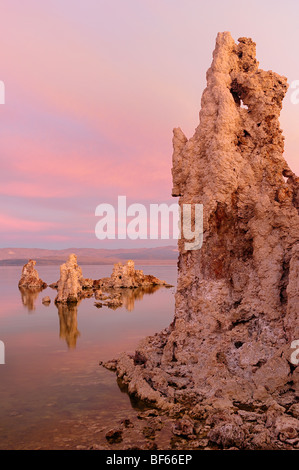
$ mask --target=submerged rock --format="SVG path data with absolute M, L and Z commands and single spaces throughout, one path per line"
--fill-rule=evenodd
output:
M 103 304 L 109 308 L 114 309 L 116 309 L 122 306 L 123 304 L 120 294 L 118 295 L 112 296 Z
M 47 284 L 39 278 L 38 272 L 35 268 L 36 262 L 35 260 L 29 260 L 27 264 L 25 264 L 22 270 L 22 273 L 21 278 L 18 285 L 20 287 L 32 289 L 43 289 L 47 287 Z
M 198 404 L 206 418 L 219 410 L 263 409 L 269 418 L 255 433 L 244 421 L 244 414 L 238 419 L 221 418 L 208 437 L 222 447 L 255 448 L 259 442 L 279 448 L 283 445 L 292 446 L 291 442 L 298 429 L 297 418 L 282 419 L 286 411 L 299 400 L 299 367 L 291 363 L 291 343 L 299 338 L 299 214 L 299 180 L 289 168 L 283 156 L 284 142 L 278 119 L 287 87 L 287 79 L 273 72 L 259 69 L 255 56 L 255 44 L 250 38 L 240 38 L 236 45 L 229 33 L 218 33 L 211 67 L 207 73 L 207 87 L 203 94 L 199 125 L 193 137 L 188 140 L 180 129 L 174 129 L 173 146 L 173 196 L 180 196 L 179 204 L 204 204 L 204 235 L 202 249 L 186 252 L 184 239 L 179 240 L 178 282 L 174 322 L 158 335 L 144 339 L 133 357 L 123 354 L 116 363 L 117 374 L 128 386 L 129 392 L 173 412 L 182 408 L 190 410 Z M 272 422 L 268 411 L 272 406 L 277 411 Z M 118 272 L 122 283 L 123 272 L 118 268 L 114 270 L 116 280 Z M 143 361 L 136 361 L 137 355 Z
M 123 438 L 123 430 L 121 429 L 112 429 L 106 434 L 106 438 L 109 443 L 118 443 L 122 442 Z

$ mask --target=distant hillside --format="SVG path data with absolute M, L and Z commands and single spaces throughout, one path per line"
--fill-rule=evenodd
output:
M 69 254 L 74 253 L 77 255 L 79 264 L 95 265 L 105 265 L 119 262 L 123 262 L 129 259 L 133 259 L 136 264 L 153 265 L 165 265 L 169 264 L 173 265 L 177 263 L 178 252 L 177 248 L 173 246 L 146 248 L 130 249 L 102 249 L 80 248 L 72 248 L 60 250 L 52 250 L 33 248 L 0 248 L 0 266 L 22 266 L 30 259 L 36 260 L 38 265 L 59 265 L 66 261 Z

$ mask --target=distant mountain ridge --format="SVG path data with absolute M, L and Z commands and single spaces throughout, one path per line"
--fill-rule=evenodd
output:
M 0 266 L 20 266 L 25 264 L 30 259 L 35 259 L 38 265 L 58 265 L 63 263 L 71 253 L 76 253 L 79 264 L 96 265 L 107 265 L 125 261 L 132 258 L 136 264 L 143 264 L 148 265 L 152 264 L 163 265 L 171 264 L 172 265 L 176 264 L 178 256 L 178 249 L 174 246 L 167 246 L 165 247 L 127 249 L 106 249 L 84 248 L 72 248 L 57 250 L 53 250 L 34 248 L 0 248 Z

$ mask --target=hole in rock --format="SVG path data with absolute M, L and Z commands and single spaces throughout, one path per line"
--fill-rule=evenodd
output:
M 236 348 L 237 349 L 241 348 L 244 343 L 240 341 L 235 342 L 234 344 Z
M 235 92 L 231 87 L 230 91 L 236 104 L 239 106 L 240 106 L 240 101 L 241 103 L 240 97 L 237 92 Z

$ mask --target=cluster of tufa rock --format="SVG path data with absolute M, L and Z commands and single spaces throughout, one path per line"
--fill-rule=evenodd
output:
M 153 286 L 169 286 L 166 282 L 152 275 L 145 275 L 142 270 L 136 270 L 135 267 L 134 261 L 128 260 L 126 264 L 124 265 L 121 263 L 114 264 L 113 271 L 110 278 L 104 278 L 99 281 L 98 285 L 102 288 L 110 289 L 111 288 L 133 288 Z
M 212 64 L 207 73 L 207 86 L 203 94 L 199 125 L 189 141 L 180 129 L 174 129 L 173 146 L 173 195 L 180 197 L 179 204 L 201 203 L 204 207 L 204 238 L 201 250 L 185 251 L 185 239 L 179 240 L 178 280 L 175 315 L 172 325 L 160 333 L 142 340 L 134 356 L 124 355 L 108 364 L 128 386 L 129 392 L 173 413 L 185 410 L 196 419 L 205 419 L 212 426 L 208 438 L 221 447 L 271 448 L 295 448 L 299 446 L 298 431 L 299 367 L 291 362 L 292 342 L 299 339 L 299 214 L 299 180 L 290 169 L 283 156 L 284 140 L 278 119 L 288 85 L 286 78 L 273 72 L 260 70 L 255 55 L 255 44 L 250 38 L 239 38 L 237 45 L 228 32 L 218 34 Z
M 120 263 L 114 265 L 113 271 L 111 277 L 94 280 L 83 277 L 82 270 L 78 265 L 76 254 L 71 254 L 66 262 L 60 266 L 60 278 L 57 282 L 50 285 L 51 288 L 57 289 L 56 304 L 77 304 L 81 299 L 94 296 L 96 300 L 106 301 L 104 303 L 96 302 L 96 306 L 100 308 L 103 305 L 113 309 L 117 308 L 129 302 L 134 303 L 134 299 L 141 295 L 138 289 L 143 289 L 148 290 L 160 286 L 170 287 L 167 283 L 151 275 L 145 275 L 142 270 L 135 270 L 134 262 L 130 259 L 124 266 Z M 31 260 L 23 267 L 22 276 L 19 285 L 20 289 L 26 289 L 22 296 L 25 297 L 27 288 L 43 289 L 48 285 L 41 281 L 35 268 L 36 261 Z M 130 288 L 136 291 L 136 296 L 131 296 L 121 295 L 120 289 Z M 50 303 L 50 297 L 46 297 L 41 301 L 46 305 Z

